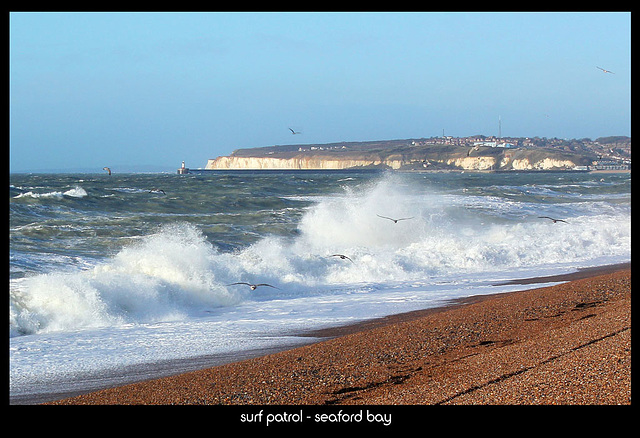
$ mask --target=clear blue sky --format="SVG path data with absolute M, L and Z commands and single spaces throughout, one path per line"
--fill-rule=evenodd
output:
M 177 169 L 183 159 L 189 167 L 205 167 L 207 159 L 231 153 L 234 149 L 288 144 L 414 138 L 441 136 L 497 135 L 500 116 L 503 136 L 576 138 L 631 134 L 631 13 L 419 13 L 343 13 L 10 13 L 10 171 L 54 169 L 100 169 L 146 165 Z M 596 65 L 616 73 L 604 74 Z M 292 136 L 289 126 L 303 134 Z

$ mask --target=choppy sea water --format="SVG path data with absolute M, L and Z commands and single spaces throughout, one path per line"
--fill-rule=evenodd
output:
M 182 364 L 202 364 L 236 360 L 254 351 L 310 342 L 299 333 L 443 304 L 454 298 L 530 288 L 524 285 L 496 285 L 507 280 L 572 272 L 581 268 L 631 261 L 631 174 L 570 173 L 415 173 L 356 171 L 220 172 L 196 175 L 156 174 L 10 174 L 10 301 L 9 312 L 10 350 L 10 393 L 15 400 L 40 394 L 84 391 L 184 369 Z M 270 284 L 253 290 L 235 282 Z M 541 215 L 564 220 L 556 223 Z

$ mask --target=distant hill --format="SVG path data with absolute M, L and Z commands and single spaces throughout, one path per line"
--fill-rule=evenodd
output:
M 597 142 L 601 144 L 617 144 L 621 143 L 625 144 L 627 143 L 631 144 L 631 138 L 626 136 L 609 136 L 607 137 L 600 137 L 596 139 L 596 143 Z

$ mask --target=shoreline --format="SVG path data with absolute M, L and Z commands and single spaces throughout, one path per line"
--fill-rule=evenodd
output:
M 611 266 L 588 268 L 558 277 L 520 280 L 528 284 L 563 281 L 567 283 L 512 292 L 473 296 L 454 300 L 445 306 L 400 314 L 340 327 L 313 331 L 301 335 L 324 338 L 313 343 L 209 368 L 109 388 L 52 402 L 46 404 L 242 404 L 435 404 L 465 402 L 476 386 L 486 387 L 482 382 L 471 380 L 461 393 L 459 382 L 451 395 L 443 398 L 442 388 L 430 390 L 423 388 L 470 376 L 469 372 L 455 373 L 450 369 L 468 361 L 485 358 L 493 363 L 475 366 L 478 376 L 495 383 L 508 383 L 554 363 L 558 365 L 573 351 L 585 351 L 607 342 L 616 342 L 616 348 L 605 348 L 605 353 L 618 354 L 618 362 L 606 361 L 617 367 L 614 371 L 620 379 L 613 394 L 607 400 L 604 393 L 587 389 L 608 403 L 630 404 L 630 262 Z M 514 350 L 506 356 L 516 362 L 514 369 L 496 377 L 486 377 L 496 371 L 494 354 L 507 354 L 507 350 Z M 558 343 L 578 343 L 573 346 L 549 351 L 550 330 L 560 333 L 579 329 L 588 335 L 560 336 Z M 526 404 L 527 400 L 490 398 L 468 402 L 486 404 Z M 598 404 L 584 395 L 573 402 L 565 397 L 559 403 Z M 418 336 L 428 328 L 437 335 L 434 340 Z M 539 365 L 529 363 L 532 358 L 546 353 L 549 358 L 539 358 Z M 513 353 L 526 345 L 532 349 L 525 355 Z M 563 366 L 562 373 L 575 373 L 577 368 Z M 592 386 L 607 379 L 589 379 Z M 534 404 L 551 403 L 543 398 Z M 546 397 L 560 394 L 550 391 Z M 605 327 L 612 333 L 603 335 Z M 610 294 L 603 297 L 604 289 Z
M 521 291 L 512 291 L 489 294 L 475 295 L 453 299 L 440 306 L 400 313 L 339 326 L 309 331 L 298 335 L 303 336 L 325 338 L 332 338 L 384 326 L 416 319 L 447 310 L 451 307 L 474 303 L 500 295 L 516 293 Z M 631 262 L 617 264 L 580 268 L 575 272 L 564 274 L 516 279 L 494 285 L 509 285 L 542 284 L 550 282 L 567 282 L 596 276 L 621 270 L 631 269 Z

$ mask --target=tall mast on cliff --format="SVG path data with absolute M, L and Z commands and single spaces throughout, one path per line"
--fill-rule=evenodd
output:
M 498 138 L 501 139 L 501 116 L 499 116 L 499 133 Z

